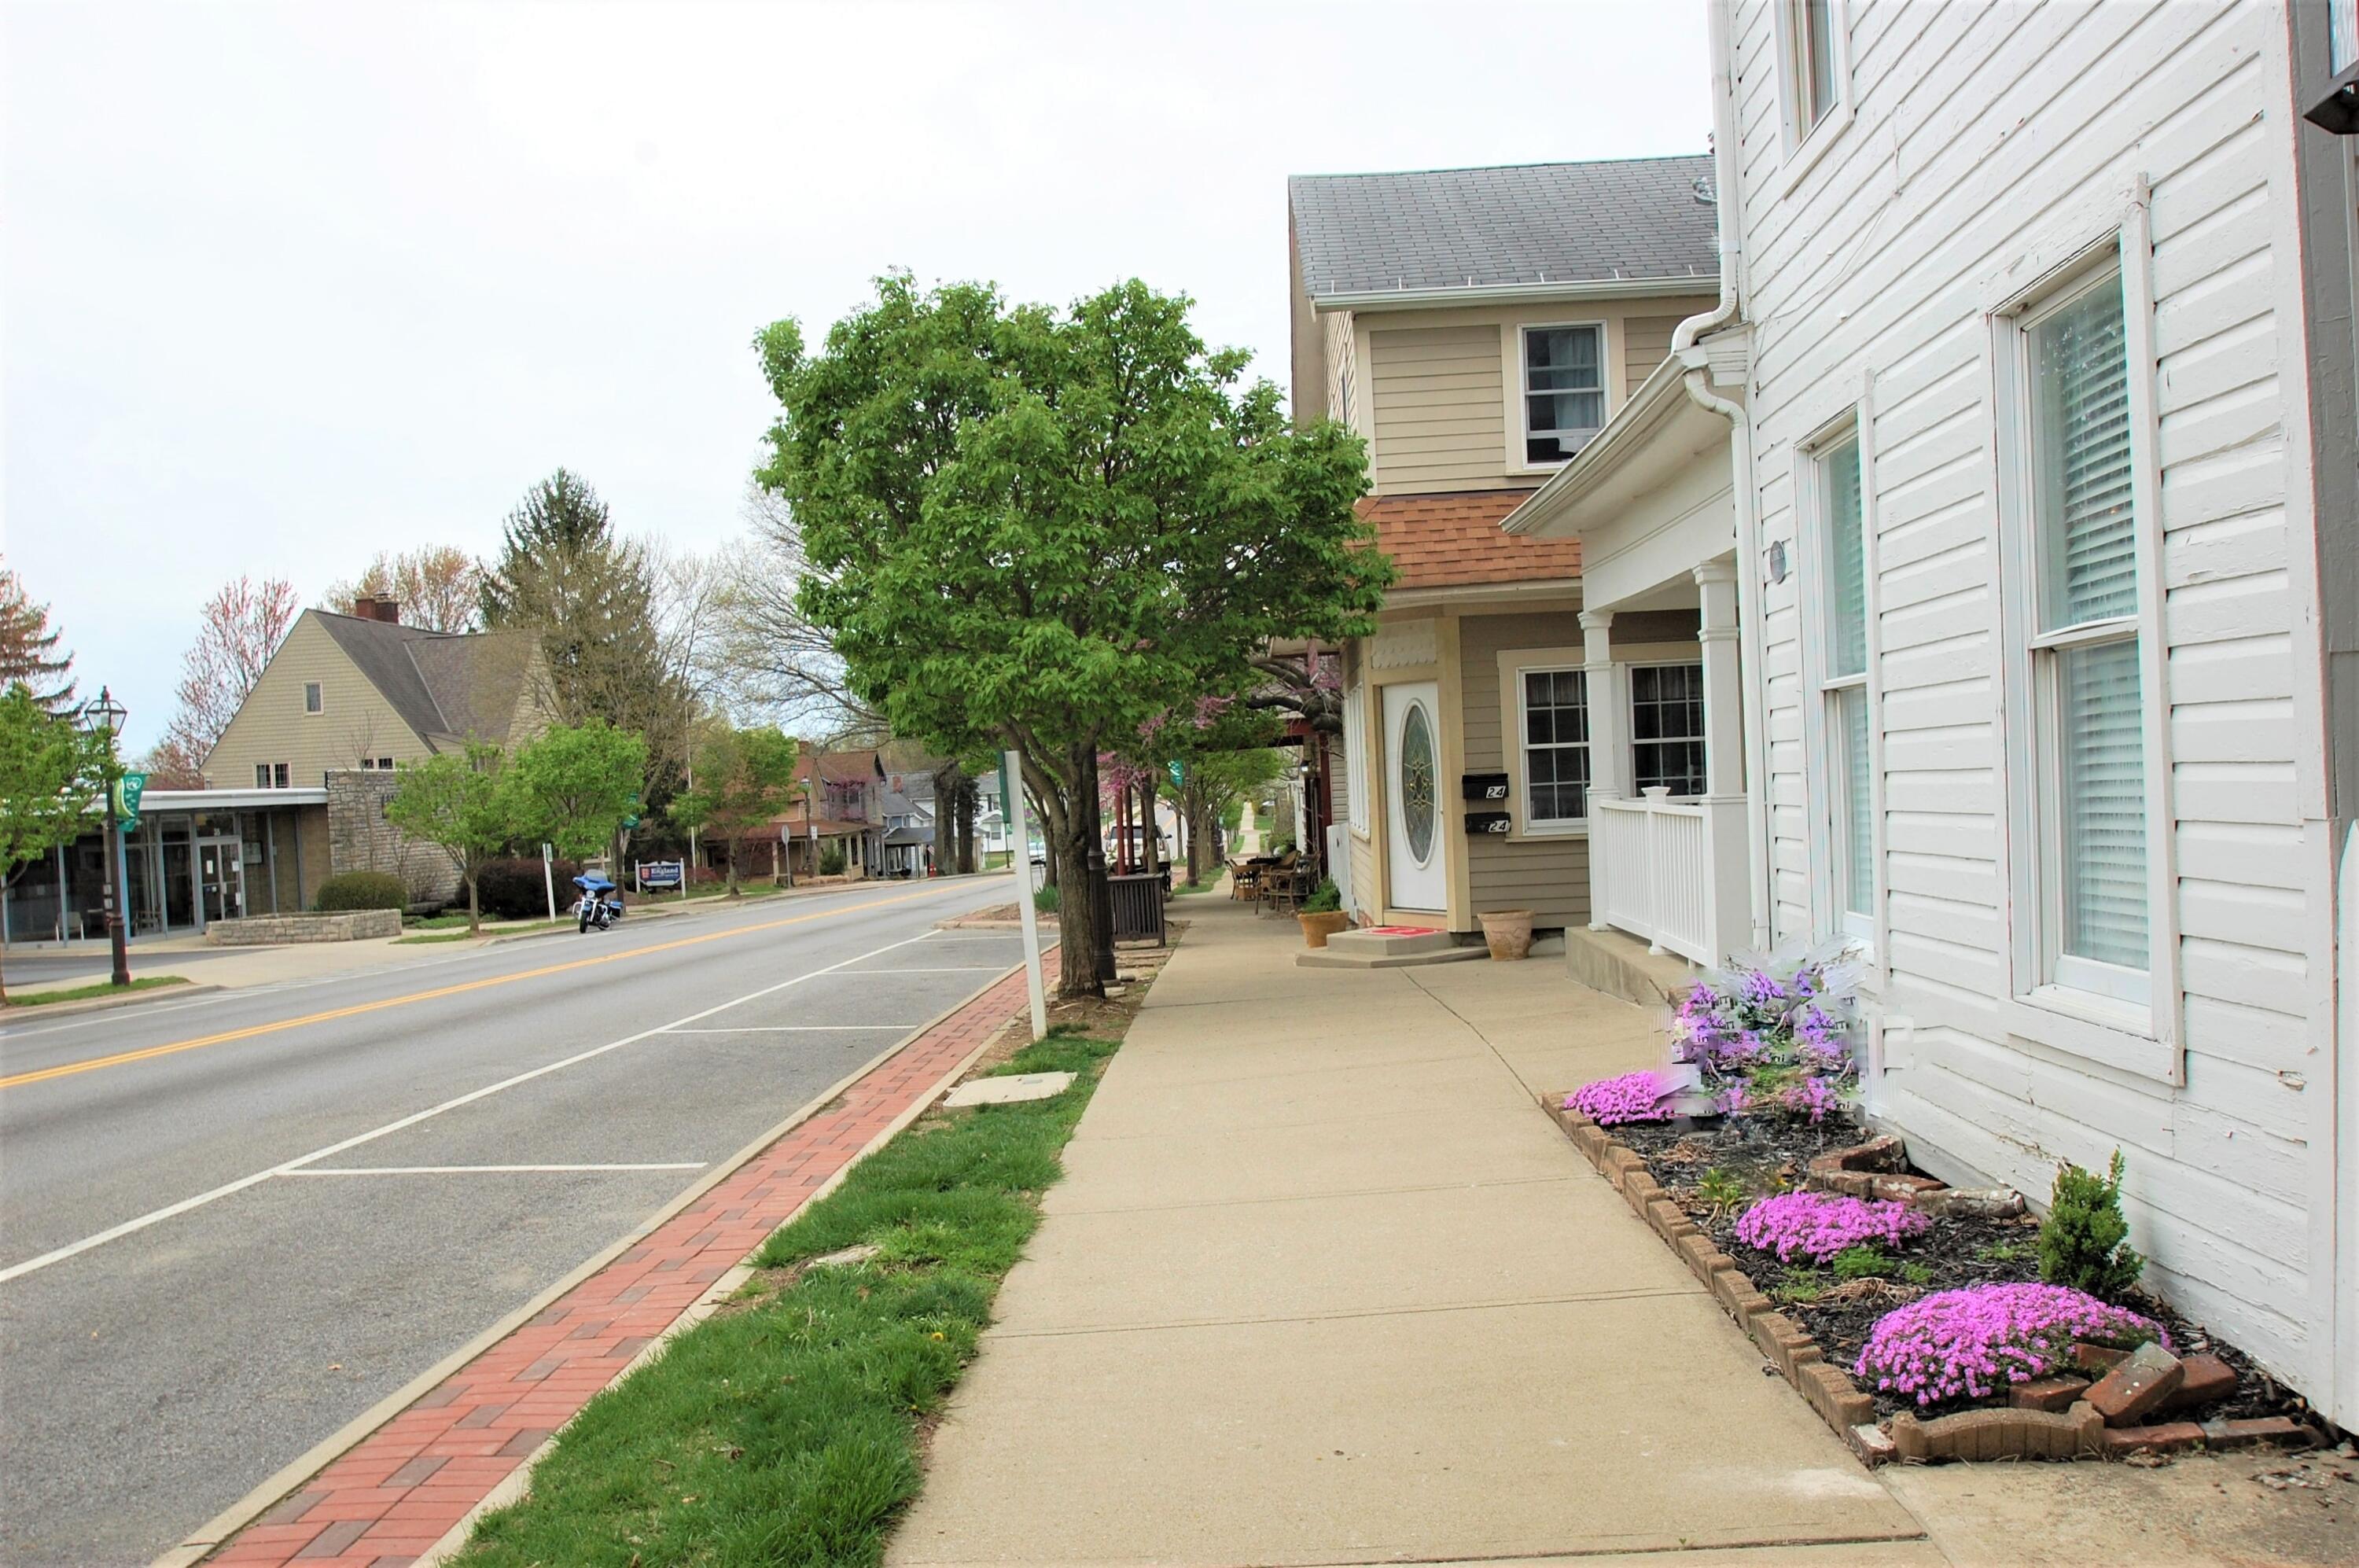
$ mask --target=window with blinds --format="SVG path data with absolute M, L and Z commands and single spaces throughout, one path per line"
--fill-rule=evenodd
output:
M 2147 815 L 2128 365 L 2123 290 L 2116 267 L 2027 319 L 2024 330 L 2029 387 L 2034 682 L 2038 706 L 2045 915 L 2050 928 L 2041 933 L 2049 978 L 2060 984 L 2138 1000 L 2150 963 Z
M 1846 932 L 1865 939 L 1873 936 L 1874 885 L 1872 790 L 1866 676 L 1868 609 L 1861 450 L 1855 432 L 1821 448 L 1816 457 L 1819 521 L 1824 542 L 1823 669 L 1821 677 L 1832 890 Z
M 1590 767 L 1585 673 L 1579 669 L 1527 670 L 1520 673 L 1527 821 L 1535 824 L 1575 822 L 1585 820 Z

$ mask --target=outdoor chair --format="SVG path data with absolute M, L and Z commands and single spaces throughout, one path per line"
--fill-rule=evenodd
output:
M 1258 883 L 1263 867 L 1252 862 L 1240 860 L 1228 863 L 1232 879 L 1232 901 L 1254 901 L 1258 896 Z

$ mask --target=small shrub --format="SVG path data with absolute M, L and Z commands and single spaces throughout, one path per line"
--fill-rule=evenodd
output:
M 1934 1274 L 1932 1269 L 1927 1264 L 1912 1261 L 1902 1265 L 1899 1271 L 1901 1279 L 1907 1283 L 1922 1289 L 1932 1284 Z
M 2024 1283 L 1978 1286 L 1931 1294 L 1886 1314 L 1876 1322 L 1853 1371 L 1880 1389 L 1911 1396 L 1921 1406 L 1961 1397 L 1984 1398 L 2015 1384 L 2038 1379 L 2073 1362 L 2076 1341 L 2125 1348 L 2168 1337 L 2154 1322 L 2076 1290 L 2050 1285 Z
M 578 861 L 556 859 L 545 874 L 542 859 L 536 855 L 506 857 L 487 862 L 478 876 L 477 885 L 482 911 L 485 916 L 501 919 L 547 918 L 552 885 L 560 914 L 580 896 L 571 880 L 582 871 Z
M 1696 1196 L 1708 1211 L 1716 1215 L 1731 1213 L 1744 1205 L 1751 1196 L 1750 1191 L 1741 1180 L 1723 1170 L 1712 1169 L 1700 1180 L 1695 1190 Z
M 2083 1291 L 2105 1301 L 2119 1301 L 2136 1286 L 2145 1259 L 2126 1244 L 2127 1225 L 2120 1205 L 2120 1189 L 2125 1162 L 2118 1148 L 2112 1156 L 2108 1176 L 2102 1178 L 2068 1161 L 2060 1164 L 2053 1185 L 2050 1211 L 2038 1230 L 2039 1275 L 2045 1283 Z
M 1734 1226 L 1737 1238 L 1747 1245 L 1775 1254 L 1781 1262 L 1791 1263 L 1798 1255 L 1821 1263 L 1859 1244 L 1872 1242 L 1896 1247 L 1930 1228 L 1926 1216 L 1904 1203 L 1863 1200 L 1803 1191 L 1765 1199 L 1746 1212 Z
M 1305 898 L 1300 907 L 1300 912 L 1311 914 L 1332 912 L 1340 912 L 1342 906 L 1340 890 L 1332 879 L 1322 879 Z
M 1586 1084 L 1565 1100 L 1565 1108 L 1579 1111 L 1601 1126 L 1668 1120 L 1670 1113 L 1662 1103 L 1668 1088 L 1661 1076 L 1650 1071 L 1640 1071 Z
M 1059 887 L 1053 884 L 1036 888 L 1032 896 L 1036 910 L 1046 915 L 1058 912 L 1060 906 Z
M 400 877 L 372 871 L 353 871 L 332 876 L 321 884 L 313 907 L 321 913 L 385 909 L 404 909 L 409 901 L 407 888 Z
M 1880 1247 L 1871 1243 L 1863 1243 L 1845 1247 L 1833 1256 L 1832 1266 L 1837 1279 L 1846 1281 L 1866 1278 L 1888 1278 L 1896 1261 Z
M 847 862 L 844 849 L 838 844 L 831 844 L 821 850 L 818 862 L 818 874 L 824 877 L 841 876 L 846 871 Z

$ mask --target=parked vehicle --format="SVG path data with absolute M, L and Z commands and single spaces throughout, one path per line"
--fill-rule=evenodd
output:
M 583 892 L 573 907 L 579 931 L 585 932 L 593 926 L 603 931 L 610 928 L 624 914 L 624 905 L 617 887 L 601 873 L 592 872 L 573 877 L 573 883 Z

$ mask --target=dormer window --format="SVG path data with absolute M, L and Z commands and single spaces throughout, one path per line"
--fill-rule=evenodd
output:
M 1602 328 L 1594 325 L 1527 327 L 1522 332 L 1522 364 L 1527 461 L 1533 465 L 1558 463 L 1569 459 L 1598 431 L 1604 420 Z

